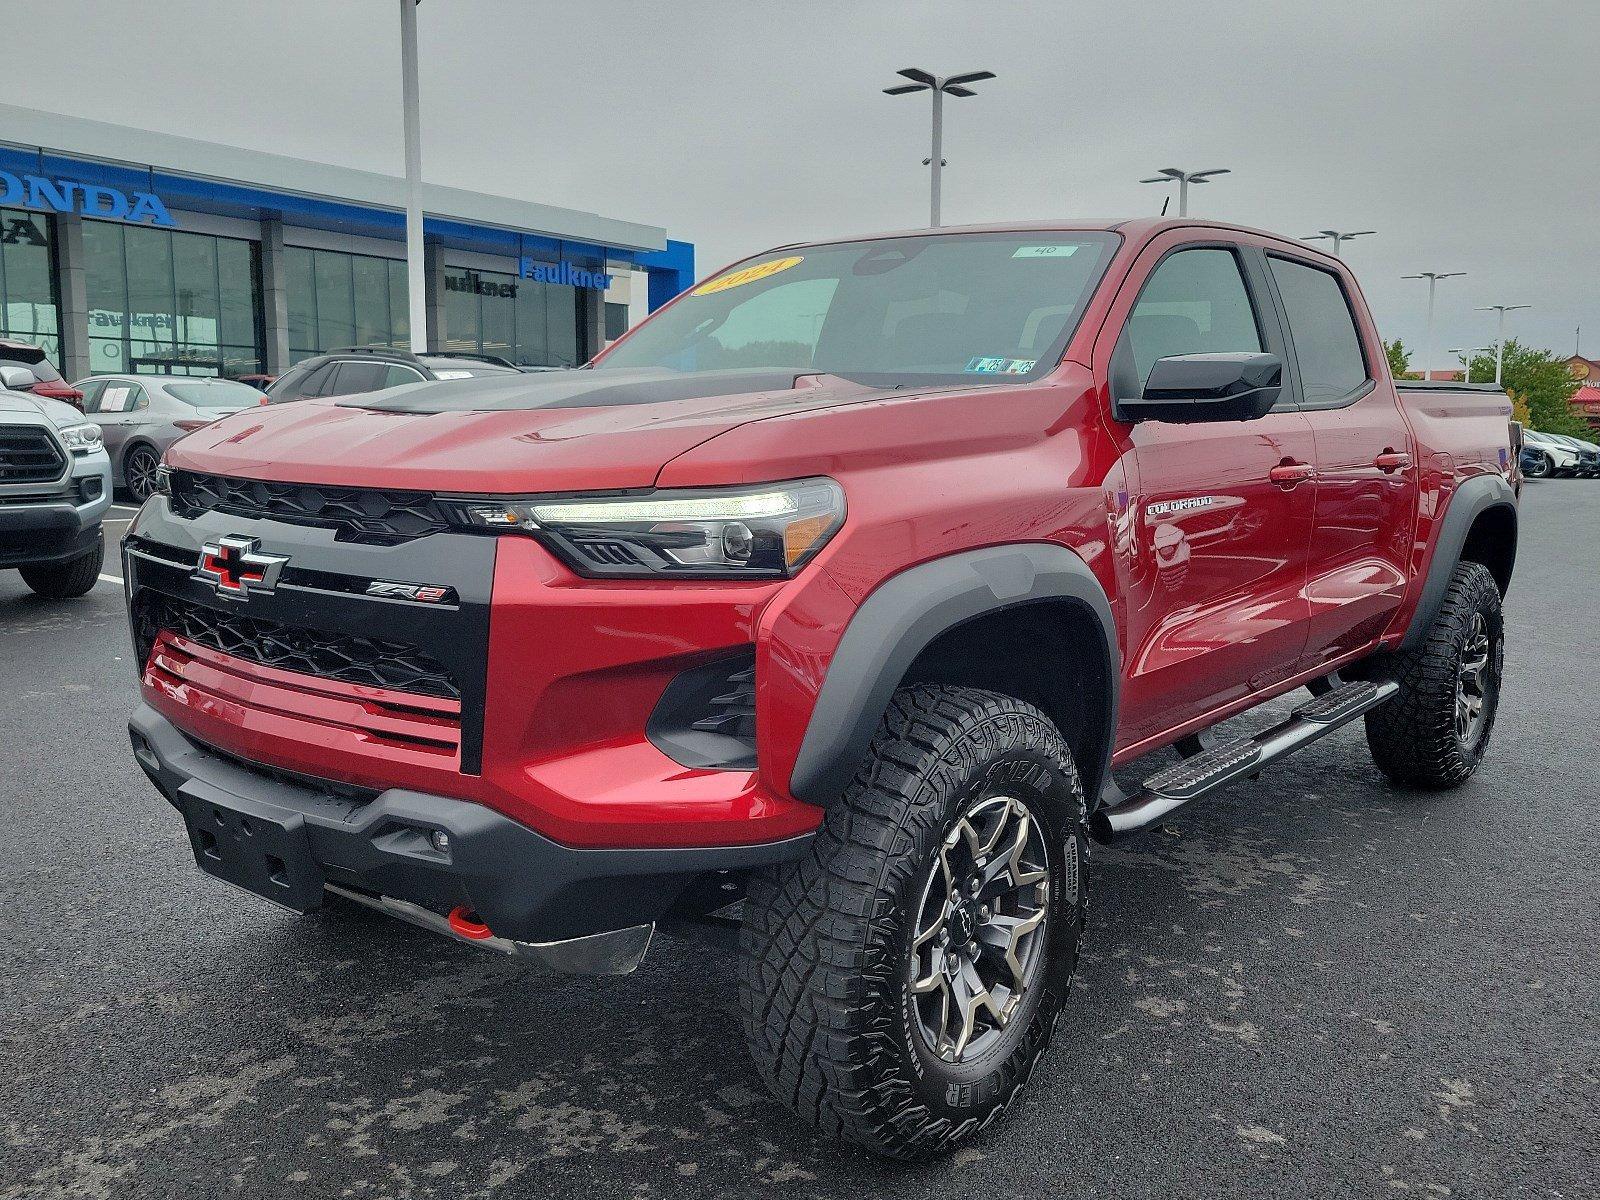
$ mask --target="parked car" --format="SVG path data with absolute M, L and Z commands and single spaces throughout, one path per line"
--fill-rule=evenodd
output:
M 264 394 L 242 383 L 221 378 L 136 375 L 94 375 L 78 382 L 86 417 L 100 429 L 113 467 L 114 484 L 125 489 L 136 503 L 143 503 L 154 488 L 155 473 L 167 448 L 176 440 L 224 416 L 261 404 Z
M 1544 478 L 1592 473 L 1600 468 L 1600 448 L 1562 436 L 1528 429 L 1525 433 L 1521 462 L 1523 473 L 1532 478 Z
M 49 598 L 68 598 L 86 594 L 98 581 L 103 558 L 102 519 L 111 501 L 110 466 L 97 429 L 72 406 L 25 389 L 35 375 L 21 364 L 0 360 L 0 569 L 16 569 L 32 591 Z
M 1207 221 L 1135 221 L 923 230 L 772 250 L 688 290 L 580 370 L 416 386 L 229 417 L 178 442 L 123 551 L 142 699 L 130 723 L 135 759 L 183 819 L 200 869 L 296 910 L 349 901 L 553 970 L 623 974 L 642 960 L 658 920 L 726 929 L 742 900 L 737 967 L 744 1031 L 759 1074 L 775 1095 L 825 1134 L 905 1158 L 947 1150 L 1011 1108 L 1058 1025 L 1086 927 L 1089 840 L 1128 837 L 1359 718 L 1378 770 L 1406 789 L 1452 789 L 1478 770 L 1496 718 L 1518 517 L 1510 400 L 1494 386 L 1395 382 L 1355 278 L 1341 261 L 1291 239 Z M 1109 770 L 1171 745 L 1185 757 L 1123 795 Z M 1293 714 L 1215 740 L 1215 726 L 1304 686 Z
M 316 397 L 331 397 L 362 394 L 425 381 L 460 379 L 521 373 L 517 367 L 503 359 L 441 351 L 420 356 L 386 347 L 353 347 L 333 350 L 297 364 L 276 381 L 267 392 L 267 402 L 274 404 Z
M 277 375 L 261 373 L 236 376 L 237 381 L 254 388 L 261 392 L 265 393 L 278 377 Z
M 0 364 L 13 368 L 8 377 L 12 382 L 7 385 L 12 390 L 25 392 L 71 405 L 82 410 L 82 395 L 72 386 L 67 383 L 50 361 L 47 352 L 35 344 L 0 337 Z

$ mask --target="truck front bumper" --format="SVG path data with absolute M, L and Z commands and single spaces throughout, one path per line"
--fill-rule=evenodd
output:
M 109 460 L 102 450 L 92 454 L 73 456 L 69 473 L 42 493 L 26 489 L 23 485 L 0 487 L 0 569 L 49 564 L 66 561 L 93 550 L 101 535 L 101 521 L 112 500 Z
M 696 878 L 719 872 L 736 872 L 800 856 L 811 834 L 765 845 L 705 848 L 578 849 L 562 845 L 479 803 L 394 788 L 372 797 L 244 764 L 194 742 L 148 705 L 141 704 L 129 724 L 136 759 L 155 785 L 183 816 L 197 864 L 208 873 L 299 912 L 320 908 L 328 890 L 469 943 L 529 959 L 553 971 L 623 975 L 635 967 L 646 950 L 654 924 Z

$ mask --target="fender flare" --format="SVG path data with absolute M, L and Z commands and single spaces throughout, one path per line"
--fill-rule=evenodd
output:
M 962 552 L 927 562 L 891 577 L 868 596 L 851 619 L 835 651 L 812 713 L 791 775 L 790 790 L 798 799 L 824 807 L 836 801 L 854 776 L 897 689 L 917 656 L 938 636 L 974 618 L 1005 609 L 1043 601 L 1066 600 L 1088 609 L 1101 632 L 1100 644 L 1084 649 L 1100 656 L 1110 685 L 1102 702 L 1105 735 L 1099 761 L 1078 764 L 1091 805 L 1108 773 L 1120 683 L 1117 628 L 1105 590 L 1083 559 L 1061 545 L 1022 543 Z
M 1468 535 L 1479 516 L 1494 508 L 1509 508 L 1515 520 L 1517 509 L 1516 496 L 1506 479 L 1498 475 L 1482 475 L 1466 480 L 1456 488 L 1441 519 L 1441 526 L 1423 583 L 1418 604 L 1399 647 L 1401 651 L 1409 650 L 1420 644 L 1441 608 L 1453 573 L 1461 558 Z

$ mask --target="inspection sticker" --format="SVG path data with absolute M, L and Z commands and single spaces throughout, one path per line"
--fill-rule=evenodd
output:
M 1046 245 L 1033 245 L 1017 247 L 1011 258 L 1047 258 L 1068 257 L 1074 254 L 1079 248 L 1079 244 L 1050 244 Z
M 1033 369 L 1038 361 L 1000 357 L 972 357 L 966 365 L 965 371 L 973 373 L 989 373 L 1021 375 L 1026 374 Z
M 699 296 L 719 292 L 763 279 L 793 267 L 803 261 L 803 256 L 792 256 L 781 259 L 771 260 L 712 279 L 694 288 L 691 294 Z

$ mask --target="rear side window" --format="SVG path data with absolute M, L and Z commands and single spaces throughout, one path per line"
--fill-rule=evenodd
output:
M 83 394 L 83 411 L 87 414 L 94 413 L 99 410 L 99 401 L 101 392 L 105 386 L 105 380 L 95 380 L 76 385 Z
M 416 383 L 422 381 L 422 376 L 412 369 L 402 366 L 391 365 L 387 367 L 383 381 L 379 385 L 379 389 L 401 386 Z
M 1256 316 L 1235 255 L 1224 249 L 1198 248 L 1174 253 L 1165 258 L 1148 279 L 1129 318 L 1126 335 L 1137 373 L 1138 384 L 1141 391 L 1156 360 L 1186 354 L 1261 352 L 1264 348 Z
M 319 394 L 329 396 L 360 394 L 377 390 L 385 386 L 384 381 L 389 365 L 379 362 L 354 362 L 346 361 L 338 364 L 338 372 L 331 385 L 323 389 Z
M 274 403 L 287 402 L 318 395 L 331 378 L 337 363 L 329 362 L 313 368 L 296 368 L 278 380 L 269 393 L 269 402 Z
M 1332 272 L 1272 256 L 1269 263 L 1284 306 L 1300 374 L 1305 400 L 1309 405 L 1343 399 L 1367 381 L 1368 374 L 1350 305 L 1340 281 Z

